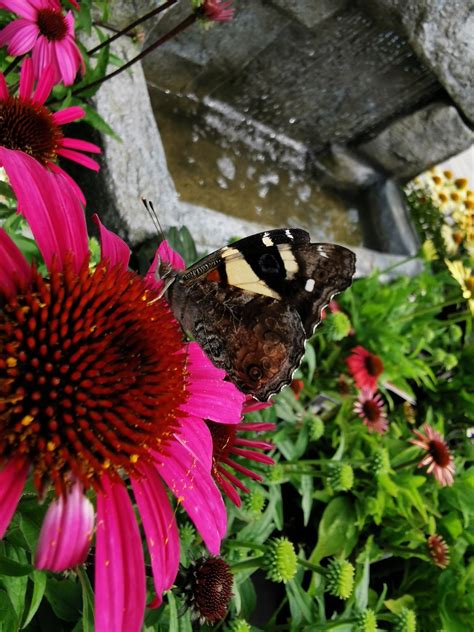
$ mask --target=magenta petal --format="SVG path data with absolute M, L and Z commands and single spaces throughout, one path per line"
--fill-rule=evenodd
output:
M 15 13 L 20 16 L 29 20 L 34 21 L 36 20 L 36 11 L 34 7 L 28 0 L 2 0 L 0 4 L 1 9 L 11 12 Z
M 21 252 L 4 230 L 0 228 L 0 259 L 3 263 L 0 267 L 0 292 L 6 296 L 10 297 L 16 295 L 19 287 L 21 288 L 27 286 L 31 279 L 31 268 Z
M 66 158 L 94 171 L 99 171 L 100 167 L 98 163 L 94 160 L 87 156 L 79 152 L 68 149 L 61 148 L 57 150 L 57 154 L 65 158 Z
M 84 213 L 76 194 L 66 179 L 59 173 L 51 173 L 28 155 L 20 151 L 1 149 L 0 157 L 13 189 L 17 197 L 19 210 L 27 219 L 46 264 L 49 269 L 55 256 L 61 265 L 69 253 L 74 254 L 74 265 L 77 272 L 88 255 L 88 239 Z
M 30 99 L 32 93 L 34 80 L 33 68 L 32 63 L 30 58 L 25 58 L 22 64 L 20 75 L 20 80 L 19 93 L 22 100 Z
M 63 138 L 62 143 L 62 147 L 79 150 L 80 151 L 85 151 L 93 153 L 101 153 L 101 149 L 96 145 L 87 141 L 82 140 L 73 138 Z
M 45 516 L 38 541 L 35 564 L 38 569 L 45 569 L 55 572 L 61 572 L 84 562 L 89 551 L 94 525 L 94 507 L 83 491 L 82 485 L 77 481 L 65 497 L 61 496 L 51 503 Z
M 4 75 L 0 71 L 0 99 L 4 100 L 8 98 L 9 94 L 8 88 Z
M 141 538 L 133 507 L 126 489 L 122 483 L 112 483 L 106 475 L 102 477 L 103 492 L 97 495 L 97 518 L 95 580 L 95 631 L 100 632 L 140 632 L 142 628 L 146 599 L 145 570 Z
M 107 259 L 112 267 L 120 265 L 125 269 L 128 267 L 130 256 L 130 250 L 126 243 L 117 235 L 106 228 L 101 222 L 97 214 L 94 213 L 93 220 L 99 229 L 101 248 L 101 259 L 103 260 Z
M 179 535 L 173 511 L 166 492 L 156 469 L 152 465 L 144 464 L 141 468 L 142 477 L 135 479 L 131 479 L 133 490 L 140 514 L 145 532 L 153 574 L 155 590 L 157 594 L 156 606 L 160 606 L 162 599 L 162 593 L 173 585 L 179 566 L 180 549 L 179 544 Z
M 0 471 L 0 538 L 2 538 L 9 524 L 18 504 L 23 489 L 26 482 L 29 468 L 28 463 L 20 459 L 11 459 Z
M 55 83 L 56 73 L 54 62 L 42 66 L 41 74 L 38 78 L 36 89 L 33 95 L 33 100 L 40 104 L 44 104 L 44 103 L 50 94 Z
M 195 456 L 207 470 L 211 469 L 212 463 L 213 443 L 210 431 L 206 423 L 201 419 L 189 415 L 182 419 L 178 419 L 179 426 L 175 433 L 175 438 Z
M 7 25 L 0 33 L 0 46 L 8 45 L 8 53 L 13 56 L 17 56 L 22 55 L 30 51 L 34 46 L 40 32 L 37 26 L 29 21 L 24 19 L 18 19 Z
M 210 472 L 185 445 L 178 442 L 169 443 L 168 454 L 158 453 L 153 454 L 159 464 L 158 471 L 172 492 L 183 506 L 201 535 L 207 547 L 212 554 L 219 554 L 220 544 L 226 530 L 226 512 L 224 503 Z
M 79 106 L 71 106 L 59 111 L 54 113 L 52 116 L 54 121 L 57 125 L 63 125 L 75 121 L 84 117 L 85 113 L 84 109 Z
M 231 424 L 240 422 L 242 415 L 242 407 L 246 396 L 239 391 L 232 383 L 224 381 L 225 372 L 215 367 L 206 356 L 197 343 L 189 343 L 188 348 L 188 369 L 190 376 L 188 387 L 190 396 L 185 404 L 181 406 L 182 410 L 196 416 L 218 422 Z
M 172 249 L 167 240 L 163 240 L 160 244 L 157 252 L 162 262 L 170 263 L 172 268 L 178 270 L 184 270 L 186 266 L 183 259 L 180 254 Z
M 65 86 L 73 85 L 79 66 L 79 60 L 75 48 L 75 44 L 68 38 L 66 38 L 61 41 L 57 41 L 55 44 L 54 52 L 61 77 Z

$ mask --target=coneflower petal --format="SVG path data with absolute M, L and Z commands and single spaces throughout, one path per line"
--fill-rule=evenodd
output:
M 170 455 L 154 453 L 159 464 L 158 471 L 170 489 L 184 508 L 192 520 L 210 552 L 215 555 L 219 553 L 221 540 L 225 534 L 227 521 L 225 507 L 221 496 L 210 474 L 186 447 L 176 442 L 170 450 Z
M 173 585 L 178 571 L 180 554 L 179 535 L 173 511 L 159 475 L 154 466 L 144 464 L 141 469 L 143 476 L 136 479 L 131 479 L 134 494 L 139 510 L 145 532 L 153 575 L 157 598 L 154 602 L 154 606 L 160 606 L 162 599 L 162 593 Z
M 126 243 L 117 235 L 105 227 L 100 220 L 97 214 L 94 214 L 93 219 L 94 223 L 98 226 L 100 235 L 101 253 L 101 259 L 103 260 L 107 259 L 112 266 L 121 265 L 125 270 L 128 266 L 130 257 L 130 250 Z
M 141 537 L 132 504 L 123 483 L 112 483 L 107 476 L 102 476 L 103 494 L 98 494 L 97 507 L 96 559 L 95 572 L 95 630 L 102 632 L 140 632 L 143 622 L 146 599 L 145 574 Z
M 241 393 L 229 382 L 223 382 L 221 378 L 225 377 L 225 372 L 215 368 L 197 343 L 189 343 L 188 348 L 188 366 L 193 375 L 193 379 L 189 387 L 190 396 L 187 402 L 182 406 L 182 410 L 211 420 L 217 423 L 235 424 L 241 420 L 241 411 L 245 396 Z
M 20 459 L 11 459 L 0 471 L 0 538 L 2 538 L 7 528 L 16 509 L 28 475 L 29 468 L 28 463 Z
M 2 9 L 15 13 L 28 20 L 35 21 L 37 12 L 33 5 L 29 2 L 24 0 L 2 0 Z
M 52 114 L 52 118 L 57 125 L 62 125 L 67 124 L 80 119 L 85 116 L 85 112 L 83 108 L 79 106 L 71 106 L 59 111 Z
M 31 279 L 31 268 L 23 255 L 16 245 L 1 227 L 0 229 L 0 249 L 2 264 L 0 267 L 0 289 L 2 293 L 8 296 L 13 296 L 17 294 L 18 289 L 18 285 L 22 286 L 27 284 Z M 1 160 L 1 149 L 0 151 L 0 162 Z
M 0 46 L 8 45 L 8 51 L 9 55 L 16 56 L 22 55 L 30 51 L 33 47 L 40 33 L 38 27 L 27 20 L 20 18 L 5 26 L 0 33 Z
M 76 482 L 66 496 L 59 496 L 50 504 L 42 525 L 38 543 L 35 564 L 37 568 L 50 570 L 54 572 L 61 572 L 84 562 L 87 556 L 91 542 L 94 525 L 94 507 L 83 491 L 82 485 Z

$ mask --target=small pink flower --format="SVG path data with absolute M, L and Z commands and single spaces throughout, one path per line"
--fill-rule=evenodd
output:
M 352 350 L 352 354 L 346 359 L 346 363 L 352 376 L 358 388 L 363 389 L 371 389 L 375 391 L 378 379 L 384 370 L 383 363 L 380 357 L 370 352 L 362 346 L 357 346 Z
M 383 435 L 388 429 L 388 421 L 385 413 L 384 404 L 381 395 L 372 391 L 371 389 L 363 389 L 360 393 L 358 399 L 354 405 L 354 412 L 360 416 L 370 432 L 376 432 Z
M 27 206 L 47 204 L 51 209 L 58 205 L 57 199 L 50 200 L 49 190 L 45 186 L 44 173 L 48 170 L 54 173 L 62 188 L 69 185 L 84 205 L 85 199 L 80 189 L 72 179 L 57 163 L 59 157 L 71 160 L 95 171 L 99 169 L 98 163 L 82 152 L 100 153 L 100 147 L 86 141 L 65 136 L 60 126 L 83 118 L 86 114 L 81 107 L 73 106 L 52 113 L 44 104 L 53 86 L 53 71 L 51 66 L 40 76 L 35 89 L 31 60 L 27 58 L 22 64 L 18 96 L 10 96 L 4 76 L 0 72 L 0 166 L 4 167 L 17 198 L 20 213 Z
M 71 85 L 74 81 L 79 68 L 84 69 L 84 61 L 75 40 L 74 29 L 74 18 L 71 11 L 64 15 L 59 0 L 0 0 L 0 8 L 17 14 L 19 18 L 10 23 L 0 31 L 0 46 L 7 46 L 8 54 L 14 56 L 21 56 L 31 51 L 35 77 L 39 79 L 42 73 L 51 64 L 54 70 L 53 79 L 55 84 L 62 80 L 65 85 Z M 72 3 L 78 9 L 77 1 Z
M 212 438 L 206 423 L 229 426 L 240 422 L 244 397 L 210 362 L 196 343 L 184 344 L 179 325 L 158 290 L 159 286 L 150 275 L 143 278 L 128 269 L 130 252 L 126 244 L 98 221 L 101 243 L 101 262 L 91 270 L 84 211 L 70 187 L 63 189 L 52 173 L 44 168 L 42 177 L 49 192 L 48 204 L 23 210 L 49 273 L 44 277 L 29 264 L 4 230 L 0 228 L 0 411 L 0 538 L 10 524 L 29 473 L 40 498 L 49 487 L 57 495 L 46 512 L 36 554 L 37 566 L 59 572 L 85 561 L 95 520 L 88 494 L 96 496 L 95 575 L 95 629 L 101 632 L 138 632 L 142 629 L 146 598 L 146 581 L 142 537 L 136 511 L 146 538 L 158 606 L 163 592 L 173 585 L 179 566 L 179 534 L 167 488 L 188 514 L 212 554 L 217 555 L 226 530 L 226 507 L 212 476 Z
M 268 465 L 273 465 L 274 461 L 271 457 L 260 453 L 259 450 L 268 450 L 273 447 L 271 443 L 242 437 L 240 433 L 271 431 L 275 429 L 275 423 L 259 423 L 243 422 L 239 424 L 217 424 L 208 420 L 207 425 L 211 433 L 213 444 L 213 463 L 212 474 L 218 485 L 235 505 L 240 507 L 241 502 L 237 489 L 247 494 L 250 490 L 241 482 L 240 478 L 228 470 L 232 469 L 239 474 L 257 481 L 263 480 L 260 475 L 244 466 L 241 462 L 235 460 L 235 457 Z M 260 403 L 248 396 L 242 410 L 243 414 L 271 406 L 271 402 Z
M 421 448 L 427 453 L 417 467 L 428 466 L 427 473 L 432 474 L 442 486 L 451 486 L 454 481 L 455 468 L 452 456 L 446 443 L 441 435 L 428 424 L 426 423 L 421 426 L 421 431 L 413 430 L 413 432 L 417 438 L 409 441 L 411 443 Z
M 232 7 L 232 0 L 203 0 L 199 8 L 202 15 L 208 20 L 214 22 L 227 22 L 232 20 L 234 15 L 234 10 Z

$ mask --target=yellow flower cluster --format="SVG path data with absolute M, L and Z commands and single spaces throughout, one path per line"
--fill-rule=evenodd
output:
M 416 189 L 422 189 L 428 192 L 433 202 L 438 206 L 444 217 L 444 223 L 441 231 L 447 253 L 454 256 L 463 244 L 471 260 L 474 258 L 474 191 L 469 188 L 469 181 L 465 178 L 455 178 L 452 172 L 448 170 L 442 171 L 439 167 L 434 168 L 417 177 L 410 183 L 409 188 Z M 424 244 L 424 250 L 428 253 L 432 251 L 429 244 Z

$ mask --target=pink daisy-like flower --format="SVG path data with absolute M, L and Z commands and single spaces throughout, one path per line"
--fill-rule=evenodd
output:
M 45 279 L 26 260 L 5 232 L 0 228 L 0 294 L 2 305 L 0 320 L 0 538 L 10 523 L 29 473 L 40 497 L 54 495 L 42 526 L 36 556 L 37 568 L 61 571 L 84 561 L 96 523 L 95 586 L 95 629 L 101 632 L 139 632 L 142 628 L 146 600 L 145 569 L 140 530 L 126 483 L 131 486 L 146 537 L 157 599 L 173 584 L 179 566 L 179 537 L 173 509 L 164 486 L 168 487 L 190 516 L 212 555 L 218 553 L 226 528 L 225 505 L 212 476 L 212 438 L 204 419 L 227 425 L 240 422 L 244 396 L 208 360 L 196 343 L 183 344 L 181 329 L 160 294 L 153 275 L 143 278 L 127 269 L 130 251 L 124 242 L 98 222 L 103 256 L 94 270 L 89 267 L 88 239 L 82 206 L 70 188 L 63 189 L 47 169 L 43 176 L 57 206 L 32 210 L 25 205 L 24 212 L 50 274 Z M 85 491 L 94 490 L 96 498 L 95 512 Z
M 232 8 L 232 0 L 202 0 L 198 6 L 199 14 L 206 19 L 212 22 L 227 22 L 232 20 L 234 15 L 234 9 Z
M 71 11 L 64 15 L 59 0 L 0 0 L 0 8 L 17 14 L 19 18 L 10 23 L 0 31 L 0 46 L 7 46 L 8 55 L 21 56 L 31 51 L 34 74 L 37 80 L 50 64 L 53 69 L 53 84 L 58 83 L 62 80 L 66 86 L 73 83 L 80 67 L 84 70 L 84 61 L 75 40 L 74 29 L 74 17 Z M 72 3 L 78 8 L 77 2 Z
M 375 391 L 378 379 L 383 372 L 383 363 L 380 357 L 371 353 L 366 349 L 359 345 L 352 350 L 352 354 L 346 359 L 346 363 L 351 374 L 358 388 L 363 389 L 371 389 Z
M 411 443 L 423 449 L 427 453 L 417 467 L 428 466 L 427 473 L 432 473 L 438 482 L 443 486 L 451 486 L 454 481 L 455 468 L 452 456 L 446 443 L 441 435 L 428 424 L 426 423 L 421 426 L 421 431 L 417 430 L 412 430 L 417 438 L 409 441 Z
M 9 94 L 4 76 L 0 72 L 0 166 L 4 167 L 16 196 L 20 212 L 27 206 L 33 211 L 37 206 L 41 207 L 45 204 L 54 208 L 55 201 L 49 201 L 49 191 L 45 185 L 44 173 L 48 170 L 54 173 L 60 186 L 71 186 L 81 202 L 85 205 L 85 199 L 80 189 L 70 176 L 57 165 L 59 156 L 73 161 L 98 172 L 99 164 L 82 152 L 100 153 L 100 148 L 89 142 L 64 136 L 61 126 L 85 117 L 85 110 L 75 105 L 53 113 L 44 104 L 53 86 L 53 76 L 51 67 L 44 72 L 34 90 L 34 83 L 31 59 L 25 59 L 22 65 L 20 76 L 19 95 L 14 97 Z
M 275 460 L 259 451 L 268 450 L 274 446 L 270 443 L 242 437 L 241 433 L 272 431 L 276 428 L 274 423 L 256 422 L 244 422 L 237 424 L 218 424 L 207 419 L 207 425 L 211 433 L 213 444 L 213 462 L 212 473 L 215 480 L 221 489 L 236 506 L 240 508 L 241 502 L 237 489 L 247 494 L 250 490 L 243 484 L 239 477 L 232 473 L 229 468 L 241 475 L 256 481 L 263 481 L 262 476 L 251 470 L 240 462 L 236 461 L 234 457 L 267 465 L 273 465 Z M 244 414 L 271 406 L 271 402 L 257 402 L 248 395 L 241 410 Z
M 383 435 L 388 429 L 388 421 L 385 412 L 384 404 L 381 395 L 372 391 L 371 389 L 362 389 L 357 400 L 354 405 L 354 412 L 360 416 L 367 427 L 369 432 L 376 432 Z

